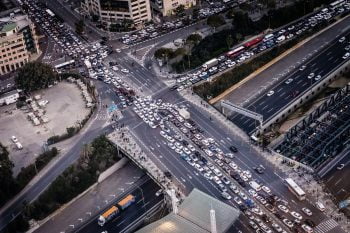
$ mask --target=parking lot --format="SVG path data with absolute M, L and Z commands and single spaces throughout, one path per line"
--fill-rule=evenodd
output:
M 85 105 L 81 92 L 75 84 L 71 84 L 66 82 L 62 82 L 52 88 L 37 92 L 33 96 L 40 94 L 41 96 L 41 101 L 48 101 L 45 108 L 41 108 L 45 111 L 44 117 L 49 121 L 46 123 L 41 123 L 35 127 L 34 123 L 27 118 L 31 111 L 30 108 L 23 110 L 16 109 L 15 105 L 4 106 L 0 108 L 0 142 L 7 146 L 10 152 L 10 159 L 14 162 L 15 166 L 13 170 L 15 175 L 18 173 L 21 167 L 26 166 L 32 163 L 36 156 L 42 152 L 42 147 L 45 141 L 50 137 L 54 135 L 60 135 L 66 132 L 67 127 L 75 126 L 77 122 L 83 119 L 88 114 L 89 110 Z M 23 149 L 18 149 L 11 139 L 14 135 L 22 145 Z

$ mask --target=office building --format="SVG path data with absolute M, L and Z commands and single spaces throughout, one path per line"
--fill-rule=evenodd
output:
M 28 17 L 27 15 L 12 13 L 8 15 L 0 18 L 0 76 L 11 72 L 21 67 L 29 61 L 30 61 L 33 55 L 39 53 L 38 38 L 35 32 L 35 26 Z
M 131 20 L 136 26 L 140 27 L 146 22 L 151 21 L 151 13 L 149 0 L 83 0 L 81 4 L 82 10 L 87 14 L 91 16 L 98 16 L 102 24 L 107 25 L 122 23 L 125 20 Z

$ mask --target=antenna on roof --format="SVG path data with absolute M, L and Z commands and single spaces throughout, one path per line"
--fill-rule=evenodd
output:
M 215 211 L 212 206 L 212 202 L 211 204 L 210 217 L 211 229 L 211 233 L 217 233 L 217 231 L 216 222 Z

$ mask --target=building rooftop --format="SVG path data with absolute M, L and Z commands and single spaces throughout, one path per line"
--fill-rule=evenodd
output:
M 3 32 L 7 32 L 11 31 L 17 27 L 20 30 L 25 27 L 29 25 L 31 22 L 27 15 L 19 14 L 15 14 L 11 13 L 13 14 L 0 18 L 0 31 Z
M 179 207 L 178 210 L 178 214 L 171 213 L 159 220 L 146 226 L 138 231 L 137 233 L 193 233 L 208 233 L 211 231 L 210 220 L 210 210 L 214 208 L 215 212 L 218 233 L 222 233 L 226 232 L 240 215 L 240 211 L 209 195 L 196 189 L 194 189 Z

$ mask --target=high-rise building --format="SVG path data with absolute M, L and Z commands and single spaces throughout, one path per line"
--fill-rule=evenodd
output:
M 175 9 L 182 5 L 183 5 L 185 9 L 192 8 L 190 7 L 196 6 L 196 0 L 150 0 L 151 2 L 151 7 L 154 14 L 164 16 L 168 16 L 173 14 Z
M 27 15 L 11 13 L 9 15 L 4 17 L 0 18 L 0 75 L 3 75 L 13 71 L 21 67 L 31 59 L 32 55 L 39 53 L 38 38 L 35 32 L 35 26 L 33 22 L 29 19 Z
M 109 25 L 114 24 L 121 23 L 125 20 L 130 20 L 136 25 L 140 25 L 151 20 L 151 13 L 149 0 L 83 0 L 81 4 L 82 9 L 87 14 L 91 16 L 95 15 L 99 17 L 100 21 L 104 24 Z

